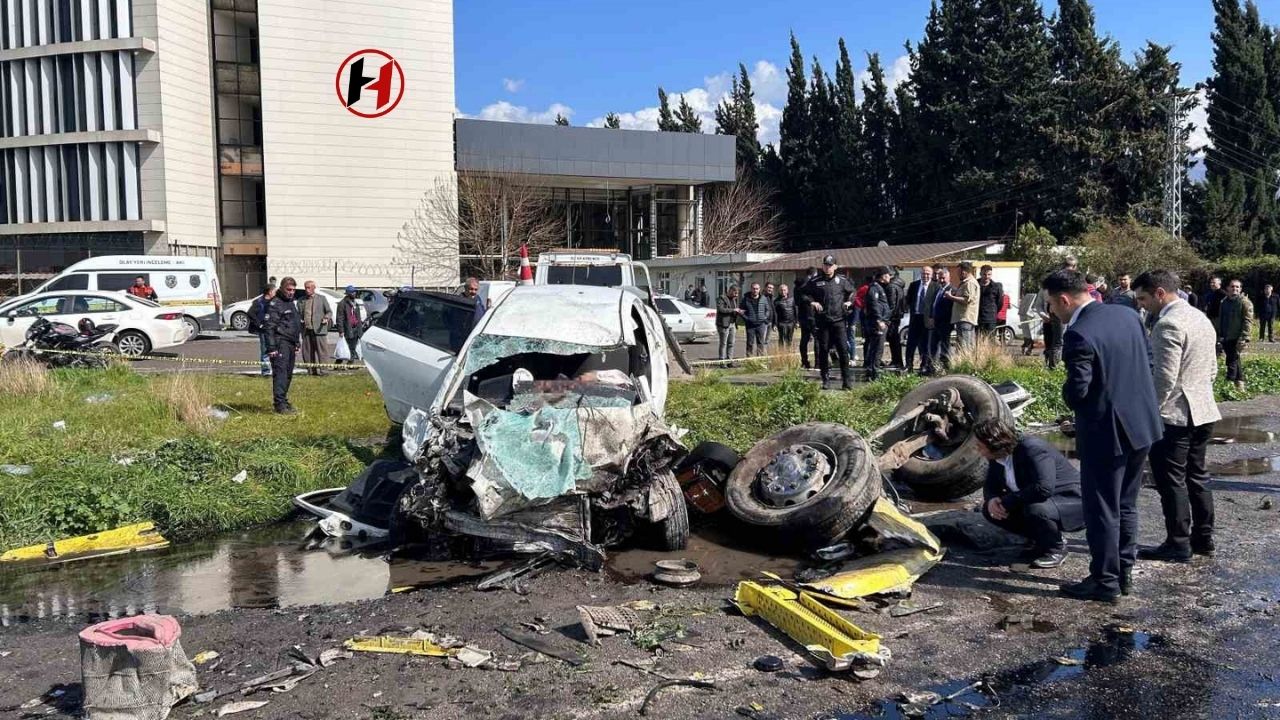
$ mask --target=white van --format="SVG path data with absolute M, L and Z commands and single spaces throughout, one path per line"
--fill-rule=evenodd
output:
M 651 287 L 648 268 L 640 262 L 633 261 L 630 255 L 610 250 L 571 249 L 543 252 L 538 257 L 535 274 L 535 285 L 569 284 L 608 287 Z
M 142 276 L 155 291 L 160 305 L 182 313 L 191 338 L 197 336 L 201 329 L 221 329 L 222 298 L 213 258 L 186 256 L 100 256 L 76 262 L 29 294 L 53 291 L 126 291 L 138 276 Z

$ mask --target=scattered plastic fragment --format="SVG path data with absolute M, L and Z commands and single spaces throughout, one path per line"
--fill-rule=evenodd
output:
M 67 426 L 65 420 L 59 420 L 52 424 L 53 429 L 65 431 Z
M 8 550 L 0 555 L 0 563 L 39 560 L 64 562 L 167 547 L 169 543 L 151 522 L 144 522 L 107 531 Z
M 1080 666 L 1084 665 L 1084 661 L 1081 659 L 1064 656 L 1060 656 L 1052 659 L 1059 665 L 1066 666 Z
M 758 615 L 802 645 L 816 662 L 830 671 L 850 670 L 858 666 L 881 667 L 888 661 L 889 652 L 880 645 L 880 637 L 858 627 L 820 603 L 816 596 L 804 591 L 797 592 L 784 587 L 766 586 L 750 581 L 745 581 L 738 584 L 733 603 L 747 616 Z
M 449 651 L 425 639 L 406 638 L 386 636 L 357 636 L 344 642 L 345 649 L 357 652 L 370 652 L 403 654 L 436 657 L 449 657 Z
M 640 707 L 639 714 L 643 716 L 647 714 L 648 707 L 660 691 L 668 687 L 681 686 L 685 686 L 703 689 L 716 690 L 717 688 L 713 681 L 690 679 L 674 679 L 663 681 L 649 691 Z
M 89 404 L 100 404 L 108 402 L 114 399 L 114 394 L 104 392 L 90 395 L 85 398 L 85 402 Z
M 600 645 L 600 637 L 613 635 L 620 632 L 629 634 L 645 622 L 646 618 L 642 617 L 640 612 L 626 606 L 596 607 L 579 605 L 577 608 L 584 633 L 590 645 Z
M 270 701 L 239 701 L 230 703 L 219 708 L 216 715 L 219 717 L 258 709 L 267 705 Z
M 1274 508 L 1274 501 L 1270 496 L 1266 496 L 1261 499 L 1259 506 L 1259 510 L 1270 510 Z
M 576 667 L 586 663 L 583 658 L 575 654 L 555 648 L 551 643 L 539 636 L 530 634 L 511 627 L 500 627 L 497 632 L 513 642 L 543 654 L 560 660 Z
M 34 468 L 30 465 L 8 464 L 0 465 L 0 472 L 13 476 L 23 476 L 31 474 Z
M 247 470 L 242 470 L 231 478 L 231 482 L 238 484 L 244 483 L 247 478 Z
M 326 668 L 332 665 L 341 659 L 351 659 L 355 656 L 352 652 L 335 648 L 333 648 L 322 651 L 318 657 L 318 664 L 322 667 Z
M 493 658 L 492 652 L 473 647 L 468 645 L 457 650 L 455 657 L 464 667 L 471 668 L 476 668 L 487 664 L 491 662 Z
M 195 665 L 202 665 L 219 657 L 221 655 L 216 651 L 209 650 L 197 653 L 191 660 Z
M 206 415 L 213 419 L 221 421 L 226 420 L 230 417 L 230 413 L 228 411 L 218 408 L 210 407 L 206 409 Z
M 757 657 L 753 662 L 753 667 L 759 671 L 768 673 L 777 672 L 783 669 L 784 665 L 784 661 L 779 657 L 771 655 Z

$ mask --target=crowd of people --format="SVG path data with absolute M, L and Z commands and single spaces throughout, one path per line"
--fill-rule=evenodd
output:
M 1081 581 L 1060 586 L 1067 597 L 1108 602 L 1133 593 L 1133 567 L 1138 560 L 1185 563 L 1195 555 L 1214 555 L 1214 504 L 1205 459 L 1214 424 L 1221 418 L 1213 392 L 1218 350 L 1248 337 L 1245 319 L 1252 314 L 1236 280 L 1228 284 L 1223 296 L 1192 299 L 1171 270 L 1153 270 L 1119 285 L 1130 303 L 1106 296 L 1068 261 L 1068 266 L 1051 274 L 1042 283 L 1045 309 L 1061 333 L 1061 361 L 1067 370 L 1062 396 L 1074 414 L 1079 471 L 1060 452 L 1041 439 L 1019 435 L 1010 423 L 989 419 L 974 426 L 981 453 L 990 460 L 982 512 L 992 522 L 1027 538 L 1031 544 L 1027 559 L 1032 568 L 1056 568 L 1067 559 L 1063 533 L 1084 530 L 1090 554 L 1089 574 Z M 1138 497 L 1146 464 L 1150 465 L 1161 504 L 1166 539 L 1156 547 L 1138 548 Z M 1217 323 L 1207 308 L 1218 303 Z

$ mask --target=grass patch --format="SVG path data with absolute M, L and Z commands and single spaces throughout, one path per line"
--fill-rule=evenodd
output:
M 156 520 L 173 540 L 208 532 L 241 528 L 276 520 L 288 513 L 292 496 L 304 491 L 348 484 L 376 451 L 349 442 L 384 437 L 389 425 L 376 387 L 367 374 L 297 377 L 290 396 L 302 414 L 286 418 L 271 413 L 270 381 L 266 378 L 185 373 L 143 377 L 122 366 L 104 371 L 58 370 L 47 372 L 49 387 L 37 394 L 5 395 L 5 410 L 0 416 L 0 464 L 30 465 L 34 472 L 24 476 L 0 475 L 0 549 L 106 529 L 144 519 Z M 228 411 L 229 418 L 217 421 L 207 413 L 210 405 Z M 248 474 L 243 484 L 231 481 L 241 470 Z M 56 421 L 65 421 L 65 430 L 55 429 Z
M 50 373 L 43 364 L 29 359 L 0 361 L 0 397 L 35 396 L 46 394 L 53 388 L 53 381 Z

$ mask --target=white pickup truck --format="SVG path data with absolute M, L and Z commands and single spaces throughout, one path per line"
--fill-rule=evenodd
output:
M 633 261 L 630 255 L 610 250 L 573 249 L 545 252 L 540 254 L 537 261 L 534 281 L 535 285 L 589 285 L 605 287 L 651 287 L 649 271 L 643 263 Z

